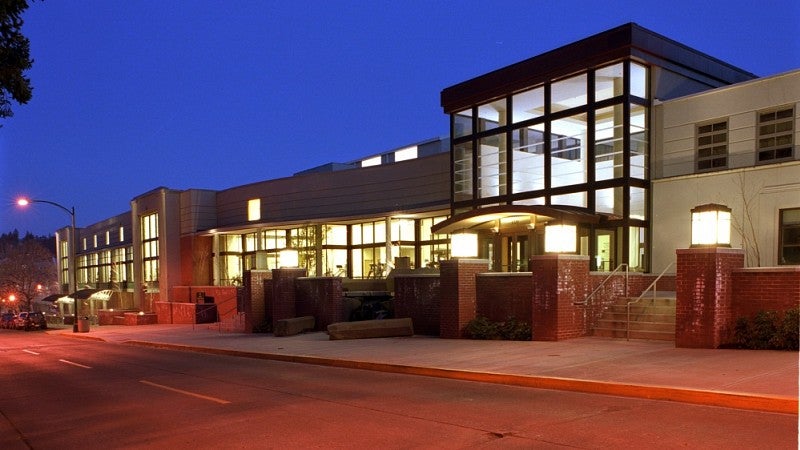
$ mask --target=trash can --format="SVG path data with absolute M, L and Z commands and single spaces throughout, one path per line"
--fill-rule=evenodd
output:
M 87 317 L 82 317 L 78 319 L 78 328 L 77 326 L 78 332 L 89 332 L 90 330 L 90 325 L 89 318 Z

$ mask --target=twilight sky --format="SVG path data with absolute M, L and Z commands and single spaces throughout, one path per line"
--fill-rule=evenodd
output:
M 45 236 L 70 223 L 68 214 L 50 205 L 33 204 L 23 211 L 13 203 L 21 194 L 75 208 L 79 228 L 129 210 L 129 200 L 156 187 L 221 189 L 283 176 L 332 161 L 345 162 L 446 134 L 448 121 L 438 103 L 441 89 L 627 22 L 635 23 L 762 77 L 800 68 L 800 4 L 797 0 L 625 1 L 560 0 L 496 1 L 362 1 L 58 0 L 32 3 L 26 13 L 24 31 L 31 41 L 33 98 L 27 105 L 14 106 L 15 116 L 0 122 L 0 233 L 16 230 Z

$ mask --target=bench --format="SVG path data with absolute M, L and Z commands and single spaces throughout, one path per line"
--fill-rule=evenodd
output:
M 397 319 L 368 320 L 353 322 L 341 322 L 328 325 L 327 329 L 330 340 L 359 339 L 388 337 L 409 336 L 413 336 L 413 326 L 411 318 L 399 318 Z
M 312 316 L 304 316 L 300 317 L 276 320 L 274 332 L 274 336 L 290 336 L 298 334 L 308 330 L 313 330 L 315 327 L 315 318 Z

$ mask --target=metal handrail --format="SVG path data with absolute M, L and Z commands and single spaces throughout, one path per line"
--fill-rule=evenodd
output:
M 658 297 L 656 295 L 657 291 L 655 288 L 658 282 L 673 265 L 675 262 L 671 262 L 656 278 L 636 299 L 637 300 L 628 301 L 626 305 L 626 340 L 629 340 L 630 330 L 630 310 L 631 304 L 638 303 L 652 287 L 653 289 L 653 301 Z
M 573 302 L 573 306 L 587 305 L 589 304 L 589 300 L 598 292 L 609 279 L 613 276 L 623 267 L 625 268 L 625 297 L 627 297 L 628 287 L 628 263 L 621 263 L 588 295 L 584 301 L 580 302 Z

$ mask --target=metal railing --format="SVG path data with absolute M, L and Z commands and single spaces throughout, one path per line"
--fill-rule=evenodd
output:
M 603 287 L 608 280 L 624 267 L 625 270 L 624 275 L 625 284 L 624 282 L 624 296 L 627 297 L 628 287 L 628 278 L 629 274 L 628 269 L 628 263 L 622 263 L 615 268 L 582 302 L 573 302 L 573 306 L 585 306 L 589 304 L 590 298 L 591 300 L 598 291 Z
M 631 305 L 637 303 L 642 300 L 647 292 L 652 288 L 653 292 L 653 300 L 657 299 L 657 291 L 656 287 L 658 282 L 673 265 L 675 262 L 671 262 L 656 278 L 635 300 L 628 301 L 626 305 L 626 340 L 629 340 L 630 336 L 630 313 Z

